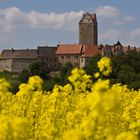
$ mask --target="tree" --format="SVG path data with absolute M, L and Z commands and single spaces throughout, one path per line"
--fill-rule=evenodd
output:
M 115 55 L 117 56 L 113 56 L 112 61 L 112 71 L 113 69 L 111 76 L 112 79 L 117 79 L 119 71 L 120 71 L 122 65 L 128 64 L 127 63 L 127 59 L 125 55 Z
M 127 84 L 129 86 L 135 79 L 135 72 L 133 67 L 126 64 L 124 65 L 123 66 L 122 64 L 121 69 L 118 73 L 118 80 L 123 84 Z
M 130 65 L 133 66 L 134 69 L 136 73 L 139 73 L 140 71 L 140 52 L 138 52 L 134 49 L 135 50 L 129 50 L 127 54 L 127 62 L 129 63 L 126 63 Z
M 48 80 L 50 78 L 48 74 L 47 75 L 47 71 L 43 68 L 43 65 L 39 62 L 34 62 L 34 63 L 30 65 L 27 69 L 23 70 L 21 74 L 19 76 L 20 81 L 23 82 L 27 82 L 30 75 L 31 76 L 38 75 L 39 76 L 43 79 L 46 80 L 47 79 Z
M 28 69 L 24 69 L 19 75 L 18 78 L 20 81 L 25 83 L 29 80 L 28 79 L 31 75 L 30 71 Z
M 135 90 L 139 90 L 140 88 L 140 81 L 135 81 L 131 83 L 129 87 L 135 89 Z
M 64 84 L 68 83 L 68 77 L 71 73 L 71 70 L 74 68 L 72 64 L 71 63 L 67 63 L 63 66 L 62 67 L 60 71 L 60 84 L 64 85 Z
M 94 72 L 95 74 L 98 70 L 97 63 L 101 58 L 102 57 L 98 54 L 96 55 L 89 60 L 89 65 L 84 67 L 83 69 L 85 70 L 87 74 L 92 75 L 93 75 Z

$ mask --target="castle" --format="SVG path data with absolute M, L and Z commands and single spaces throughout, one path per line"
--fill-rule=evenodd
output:
M 84 44 L 93 45 L 97 45 L 98 43 L 98 25 L 97 21 L 96 14 L 92 14 L 86 13 L 87 14 L 83 14 L 83 16 L 79 23 L 79 44 Z
M 96 14 L 86 13 L 85 13 L 81 19 L 79 23 L 79 43 L 77 44 L 59 44 L 56 46 L 52 47 L 44 46 L 40 46 L 39 45 L 37 49 L 29 49 L 17 50 L 13 49 L 9 50 L 4 50 L 1 52 L 0 59 L 0 71 L 8 71 L 16 73 L 21 73 L 24 69 L 28 68 L 31 64 L 37 61 L 43 64 L 44 68 L 50 71 L 54 71 L 59 70 L 60 67 L 65 64 L 69 62 L 73 64 L 73 66 L 82 68 L 83 67 L 88 65 L 91 58 L 97 54 L 99 54 L 103 56 L 111 57 L 115 55 L 122 55 L 131 49 L 135 49 L 139 51 L 140 51 L 140 49 L 135 47 L 133 48 L 129 46 L 122 46 L 122 44 L 118 41 L 116 44 L 112 45 L 101 45 L 103 44 L 98 45 L 98 24 L 96 16 Z

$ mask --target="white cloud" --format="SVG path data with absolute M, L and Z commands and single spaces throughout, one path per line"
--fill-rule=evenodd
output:
M 120 25 L 132 22 L 136 19 L 132 16 L 125 16 L 121 15 L 115 19 L 112 20 L 114 21 L 112 21 L 114 25 Z
M 27 26 L 33 28 L 46 28 L 66 30 L 74 30 L 75 28 L 75 23 L 76 25 L 79 21 L 83 13 L 83 11 L 75 12 L 64 13 L 60 13 L 58 14 L 53 12 L 51 13 L 42 13 L 35 11 L 31 11 L 27 13 L 22 11 L 19 9 L 15 7 L 11 7 L 6 9 L 0 10 L 0 32 L 5 32 L 10 31 L 15 28 L 17 28 L 23 26 Z
M 1 32 L 7 32 L 12 30 L 12 29 L 23 25 L 26 24 L 27 21 L 26 14 L 24 13 L 19 9 L 15 7 L 10 7 L 12 8 L 7 8 L 3 10 L 0 10 L 0 29 L 2 29 Z
M 140 28 L 136 28 L 138 29 L 134 29 L 130 34 L 130 38 L 131 40 L 136 39 L 140 38 Z M 139 39 L 139 40 L 140 40 L 140 39 Z
M 75 28 L 76 23 L 78 23 L 83 13 L 83 11 L 77 12 L 62 13 L 58 14 L 53 12 L 48 14 L 49 13 L 41 13 L 34 11 L 33 11 L 29 13 L 27 17 L 28 17 L 28 20 L 31 27 L 36 28 L 50 28 L 66 30 L 70 30 L 74 28 Z
M 124 16 L 124 21 L 134 21 L 135 18 L 132 16 Z
M 118 16 L 119 14 L 119 9 L 115 7 L 111 6 L 99 6 L 96 10 L 97 15 L 102 17 L 105 18 L 113 18 Z
M 114 23 L 112 24 L 117 25 L 121 25 L 125 23 L 121 20 L 116 20 L 112 22 Z
M 134 21 L 135 18 L 133 16 L 127 15 L 123 15 L 121 12 L 121 10 L 115 7 L 111 6 L 100 6 L 94 11 L 96 12 L 98 17 L 99 17 L 99 19 L 101 22 L 110 21 L 110 23 L 112 23 L 114 25 L 122 25 L 126 23 Z
M 102 42 L 107 42 L 116 43 L 117 39 L 118 41 L 118 37 L 121 38 L 122 34 L 122 32 L 118 30 L 114 29 L 109 29 L 104 32 L 99 34 L 101 35 L 99 37 Z

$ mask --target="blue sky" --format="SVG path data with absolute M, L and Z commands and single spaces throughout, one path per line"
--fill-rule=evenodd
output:
M 99 34 L 99 44 L 113 44 L 117 42 L 118 38 L 124 45 L 128 45 L 140 47 L 140 19 L 139 15 L 140 11 L 139 4 L 140 6 L 140 0 L 0 0 L 0 50 L 5 49 L 9 49 L 14 48 L 18 49 L 25 48 L 35 48 L 41 45 L 55 46 L 59 43 L 67 43 L 65 44 L 74 43 L 78 43 L 78 24 L 83 12 L 89 12 L 97 14 Z

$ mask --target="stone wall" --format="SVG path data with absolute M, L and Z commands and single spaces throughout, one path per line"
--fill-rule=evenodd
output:
M 19 73 L 20 73 L 25 69 L 29 67 L 29 65 L 30 65 L 38 60 L 36 59 L 28 59 L 24 58 L 26 59 L 13 59 L 12 68 L 12 72 Z
M 0 71 L 7 71 L 12 72 L 12 59 L 0 59 Z

